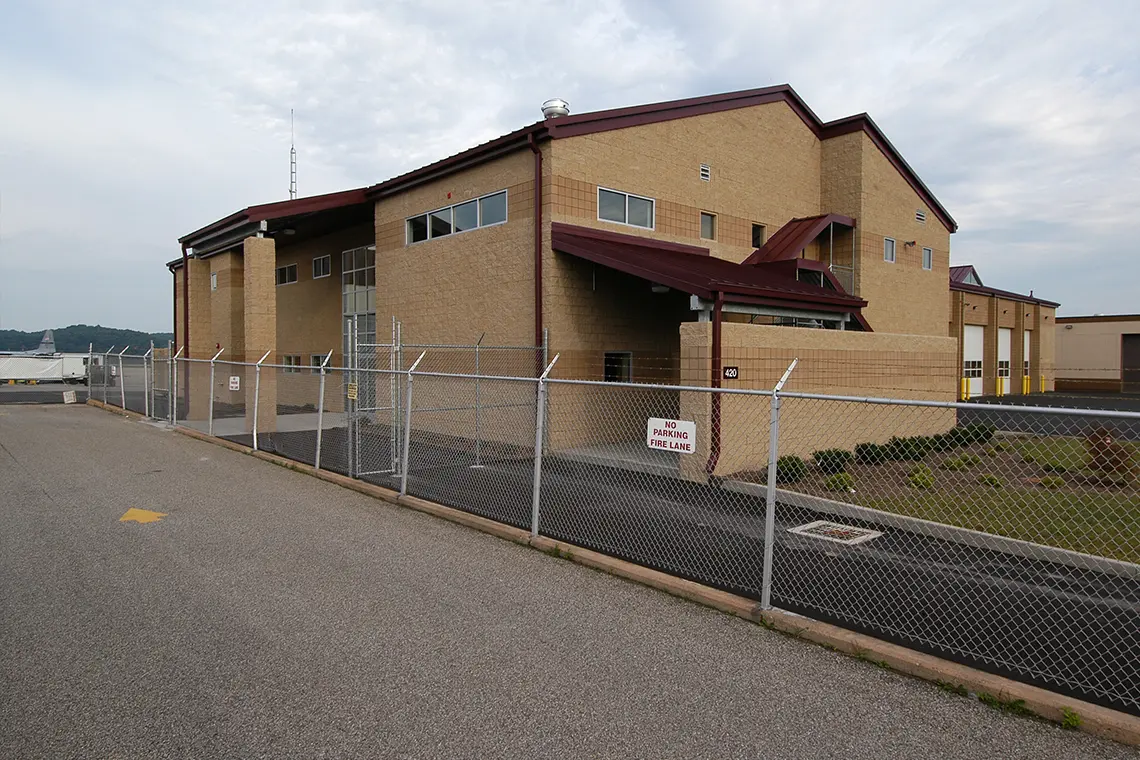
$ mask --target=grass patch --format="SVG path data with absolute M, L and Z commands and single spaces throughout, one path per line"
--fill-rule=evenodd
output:
M 1136 519 L 1138 506 L 1136 495 L 1113 492 L 1086 492 L 1075 494 L 1065 491 L 1038 488 L 1033 490 L 1008 489 L 1000 490 L 986 488 L 971 492 L 968 499 L 959 493 L 948 493 L 937 490 L 911 491 L 887 498 L 867 500 L 866 506 L 894 513 L 1129 562 L 1140 563 L 1140 520 Z
M 1087 453 L 1084 439 L 1079 437 L 1043 437 L 1024 440 L 1018 444 L 1017 449 L 1023 460 L 1028 463 L 1037 463 L 1047 472 L 1077 472 L 1087 469 Z M 1140 443 L 1118 441 L 1121 445 L 1130 450 L 1134 458 L 1140 455 Z
M 1070 730 L 1076 730 L 1080 728 L 1082 721 L 1080 715 L 1071 709 L 1067 707 L 1062 709 L 1062 718 L 1061 725 L 1063 729 Z

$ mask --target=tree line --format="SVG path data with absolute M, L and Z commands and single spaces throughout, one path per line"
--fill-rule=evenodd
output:
M 106 352 L 115 346 L 117 351 L 129 345 L 131 354 L 145 352 L 153 340 L 156 346 L 165 347 L 173 337 L 171 333 L 152 333 L 92 325 L 79 324 L 53 329 L 56 351 L 63 353 L 86 353 L 91 345 L 96 353 Z M 0 351 L 26 351 L 36 349 L 40 344 L 44 331 L 28 332 L 13 330 L 0 330 Z

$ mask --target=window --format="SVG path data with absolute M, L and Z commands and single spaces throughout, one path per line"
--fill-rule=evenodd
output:
M 706 182 L 711 181 L 711 167 L 707 164 L 700 164 L 699 171 L 699 175 L 701 180 Z
M 915 214 L 915 218 L 916 222 L 920 223 L 925 224 L 926 220 L 926 215 L 924 211 L 920 210 L 916 210 Z
M 604 381 L 609 382 L 631 382 L 632 376 L 632 353 L 627 351 L 618 351 L 616 352 L 606 352 L 604 356 Z
M 284 355 L 283 358 L 284 372 L 288 374 L 293 374 L 300 373 L 302 364 L 300 355 Z
M 757 249 L 763 247 L 765 240 L 765 225 L 754 223 L 752 225 L 752 247 Z
M 406 243 L 411 244 L 448 236 L 454 234 L 478 228 L 500 224 L 507 221 L 507 191 L 504 190 L 485 196 L 406 219 Z
M 367 246 L 342 252 L 342 311 L 346 315 L 375 313 L 375 246 Z
M 279 286 L 297 282 L 298 278 L 296 264 L 290 264 L 288 265 L 276 268 L 276 284 Z
M 922 250 L 922 267 L 926 270 L 932 270 L 933 258 L 933 253 L 932 249 L 928 247 L 924 247 Z
M 316 257 L 312 260 L 312 274 L 313 280 L 331 276 L 331 255 Z
M 997 369 L 998 378 L 1006 378 L 1010 377 L 1010 360 L 1002 360 L 998 362 Z
M 702 239 L 712 240 L 716 240 L 716 215 L 709 213 L 701 212 L 700 216 L 701 230 L 700 235 Z
M 407 220 L 407 243 L 415 243 L 424 241 L 428 239 L 427 215 L 421 215 Z
M 216 291 L 218 288 L 218 276 L 216 272 L 211 272 L 210 277 L 210 287 L 211 291 Z
M 891 263 L 896 262 L 896 240 L 889 238 L 884 238 L 884 261 Z
M 973 271 L 970 271 L 964 279 L 965 283 L 978 286 L 982 286 L 982 283 L 979 278 L 975 275 Z
M 311 374 L 318 375 L 320 374 L 320 368 L 324 361 L 326 355 L 318 354 L 310 354 L 310 360 Z
M 963 374 L 965 378 L 982 378 L 982 360 L 965 360 L 964 365 Z
M 649 229 L 654 229 L 654 200 L 621 192 L 598 188 L 598 219 Z

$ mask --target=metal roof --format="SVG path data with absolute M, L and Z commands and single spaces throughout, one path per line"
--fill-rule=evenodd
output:
M 750 265 L 798 258 L 801 251 L 833 222 L 851 228 L 855 227 L 855 220 L 850 217 L 834 214 L 827 214 L 809 217 L 793 219 L 778 230 L 763 246 L 748 257 L 742 264 Z
M 867 303 L 859 298 L 796 280 L 793 272 L 764 266 L 747 266 L 711 256 L 706 249 L 554 222 L 552 226 L 552 246 L 555 251 L 574 256 L 712 301 L 720 291 L 727 300 L 748 303 L 773 303 L 829 311 L 856 312 Z

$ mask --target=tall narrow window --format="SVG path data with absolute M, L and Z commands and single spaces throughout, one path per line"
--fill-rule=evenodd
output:
M 700 215 L 701 231 L 700 235 L 702 239 L 712 240 L 716 240 L 716 215 L 709 213 L 703 212 Z
M 928 270 L 932 270 L 933 258 L 933 253 L 932 249 L 928 247 L 924 247 L 922 250 L 923 257 L 922 262 L 923 269 Z
M 765 226 L 757 223 L 752 223 L 752 247 L 756 249 L 760 248 L 764 245 L 765 239 Z
M 896 240 L 889 238 L 884 238 L 884 261 L 891 263 L 895 263 L 896 259 Z

